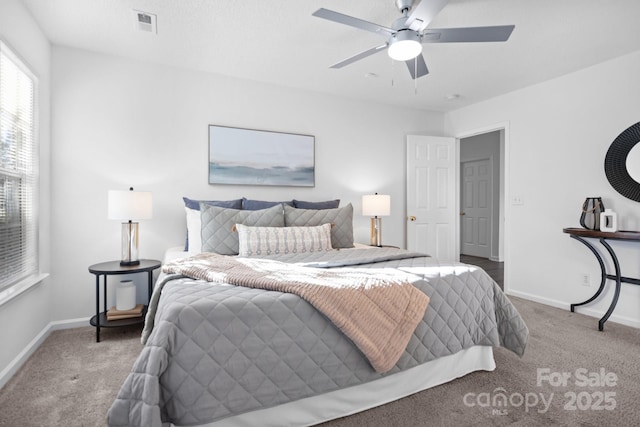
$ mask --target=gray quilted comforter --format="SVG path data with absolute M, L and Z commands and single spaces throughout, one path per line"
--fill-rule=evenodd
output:
M 321 256 L 304 254 L 281 256 L 277 260 L 317 267 L 395 268 L 415 276 L 414 285 L 431 297 L 423 319 L 418 325 L 404 353 L 392 370 L 384 374 L 377 373 L 352 342 L 307 302 L 292 294 L 210 283 L 181 276 L 169 276 L 156 286 L 143 336 L 149 338 L 108 413 L 109 426 L 157 426 L 167 422 L 183 425 L 201 424 L 370 381 L 476 345 L 504 346 L 519 355 L 523 355 L 528 336 L 528 329 L 519 314 L 494 281 L 480 268 L 458 263 L 441 263 L 427 256 L 391 248 L 333 251 Z

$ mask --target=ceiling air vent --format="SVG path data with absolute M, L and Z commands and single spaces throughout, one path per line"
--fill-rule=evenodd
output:
M 135 28 L 141 31 L 157 34 L 157 15 L 146 12 L 135 10 L 133 10 L 134 20 L 134 24 Z

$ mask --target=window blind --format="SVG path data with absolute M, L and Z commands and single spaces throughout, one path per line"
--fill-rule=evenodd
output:
M 36 79 L 23 63 L 0 41 L 0 290 L 38 273 L 37 223 L 38 157 L 35 144 L 34 131 L 35 93 Z

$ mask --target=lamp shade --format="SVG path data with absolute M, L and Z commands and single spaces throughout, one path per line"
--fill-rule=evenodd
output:
M 144 220 L 152 218 L 152 196 L 151 192 L 139 191 L 135 191 L 131 190 L 127 191 L 110 190 L 108 193 L 108 218 L 114 220 Z
M 363 216 L 390 216 L 390 195 L 383 195 L 375 194 L 373 195 L 364 195 L 362 198 L 362 212 Z

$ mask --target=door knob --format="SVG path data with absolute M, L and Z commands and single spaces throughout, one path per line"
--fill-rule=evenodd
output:
M 467 214 L 464 212 L 460 212 L 460 216 L 463 216 Z
M 416 221 L 416 217 L 412 215 L 412 216 L 409 217 L 410 221 Z

